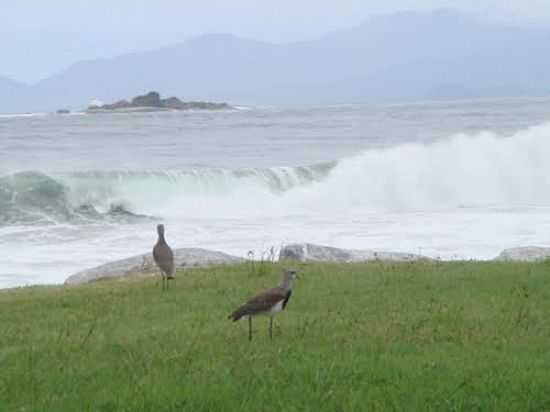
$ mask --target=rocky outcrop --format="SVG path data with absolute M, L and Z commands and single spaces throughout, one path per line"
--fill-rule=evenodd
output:
M 105 104 L 101 106 L 91 106 L 87 109 L 89 110 L 118 110 L 127 109 L 132 107 L 132 105 L 129 101 L 125 100 L 120 100 L 116 102 L 111 104 Z
M 79 272 L 66 279 L 65 284 L 69 285 L 82 284 L 111 279 L 129 277 L 149 276 L 156 273 L 156 267 L 151 253 L 148 253 L 112 262 L 90 269 Z M 174 254 L 176 269 L 206 267 L 218 265 L 236 264 L 244 261 L 244 259 L 226 254 L 221 252 L 195 248 L 183 248 L 174 250 Z
M 541 261 L 543 260 L 550 259 L 550 248 L 542 247 L 529 246 L 527 247 L 522 247 L 506 249 L 499 254 L 494 260 L 497 261 L 508 261 L 531 262 Z
M 423 260 L 431 260 L 430 258 L 420 255 L 408 253 L 394 252 L 385 252 L 370 250 L 363 250 L 343 249 L 306 243 L 304 244 L 293 244 L 285 246 L 281 249 L 279 256 L 279 260 L 292 260 L 305 262 L 309 261 L 324 262 L 355 262 L 378 261 L 392 261 L 403 262 Z
M 175 110 L 218 110 L 231 109 L 232 107 L 226 103 L 203 102 L 199 101 L 184 102 L 176 97 L 171 97 L 163 100 L 157 91 L 152 91 L 146 94 L 134 97 L 131 101 L 125 100 L 121 100 L 111 104 L 95 105 L 89 106 L 87 111 L 92 113 L 96 112 L 113 111 L 152 111 Z
M 160 97 L 159 92 L 151 91 L 145 95 L 133 97 L 131 105 L 134 107 L 163 107 L 163 102 Z

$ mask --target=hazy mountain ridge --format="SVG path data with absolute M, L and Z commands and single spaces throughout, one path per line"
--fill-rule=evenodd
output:
M 0 112 L 8 112 L 13 105 L 13 103 L 20 100 L 27 92 L 27 85 L 13 80 L 9 78 L 0 76 Z
M 94 98 L 109 101 L 153 89 L 168 95 L 176 95 L 191 99 L 225 101 L 236 103 L 334 103 L 475 97 L 542 95 L 550 92 L 550 31 L 520 28 L 482 22 L 457 12 L 445 10 L 428 13 L 407 12 L 374 18 L 359 26 L 326 35 L 317 40 L 278 45 L 221 34 L 201 36 L 179 44 L 150 51 L 122 55 L 115 58 L 81 62 L 28 88 L 17 89 L 0 102 L 0 111 L 24 111 L 54 110 L 61 107 L 83 108 Z M 0 95 L 5 96 L 7 89 L 0 82 Z

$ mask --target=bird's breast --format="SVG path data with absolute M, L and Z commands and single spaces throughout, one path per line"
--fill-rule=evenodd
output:
M 282 310 L 283 306 L 283 301 L 281 301 L 272 306 L 272 308 L 267 312 L 270 314 L 274 314 Z

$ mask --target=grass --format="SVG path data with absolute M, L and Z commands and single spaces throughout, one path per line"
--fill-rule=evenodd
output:
M 162 292 L 157 280 L 113 281 L 77 287 L 36 287 L 0 292 L 0 411 L 319 411 L 550 411 L 550 264 L 477 263 L 473 262 L 441 263 L 422 262 L 411 264 L 299 264 L 301 275 L 286 311 L 276 317 L 273 342 L 268 339 L 268 318 L 254 319 L 255 335 L 251 344 L 247 339 L 247 322 L 230 323 L 226 316 L 248 296 L 277 282 L 282 267 L 276 264 L 244 265 L 183 272 L 169 291 Z

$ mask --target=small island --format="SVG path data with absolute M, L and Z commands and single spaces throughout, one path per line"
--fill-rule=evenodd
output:
M 234 108 L 226 103 L 222 103 L 195 101 L 184 102 L 176 97 L 162 99 L 159 93 L 154 90 L 146 94 L 134 97 L 131 101 L 125 100 L 121 100 L 111 104 L 95 105 L 90 105 L 87 110 L 88 113 L 96 113 L 117 111 L 118 112 L 149 111 L 173 111 L 196 110 L 226 110 Z

